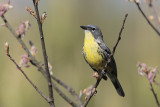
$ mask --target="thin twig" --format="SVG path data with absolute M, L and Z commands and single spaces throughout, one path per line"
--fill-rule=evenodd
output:
M 126 14 L 124 19 L 123 22 L 121 29 L 119 33 L 119 36 L 117 41 L 114 47 L 113 46 L 112 57 L 114 55 L 116 48 L 118 44 L 121 39 L 121 35 L 124 28 L 125 23 L 126 21 L 126 17 L 127 19 L 128 14 Z
M 11 56 L 7 51 L 7 55 L 9 58 L 17 67 L 25 77 L 29 82 L 41 96 L 48 102 L 49 102 L 49 100 L 38 88 L 28 77 L 25 73 L 21 68 L 20 66 L 19 68 L 19 66 Z
M 84 102 L 83 107 L 86 107 L 89 102 L 93 96 L 96 92 L 96 88 L 97 88 L 99 84 L 102 79 L 103 76 L 101 72 L 99 76 L 99 77 L 96 82 L 94 86 L 92 87 L 90 95 L 88 96 L 86 101 Z
M 9 30 L 12 34 L 18 41 L 21 45 L 24 50 L 25 50 L 28 55 L 29 58 L 32 63 L 33 64 L 38 67 L 38 68 L 41 72 L 43 69 L 39 63 L 35 58 L 35 57 L 32 56 L 29 50 L 26 45 L 23 41 L 15 32 L 10 25 L 5 17 L 6 16 L 1 15 L 3 16 L 1 16 L 5 24 L 5 25 Z M 44 72 L 43 74 L 45 74 Z
M 56 82 L 62 86 L 70 92 L 73 97 L 74 95 L 74 98 L 78 101 L 81 106 L 82 104 L 82 102 L 80 98 L 72 87 L 67 85 L 59 79 L 52 75 L 51 74 L 51 78 L 56 81 Z
M 151 82 L 149 82 L 151 87 L 151 90 L 155 98 L 156 102 L 158 106 L 159 107 L 160 107 L 160 104 L 158 100 L 157 94 L 155 92 Z
M 67 102 L 74 107 L 79 107 L 79 106 L 67 97 L 57 86 L 57 85 L 52 82 L 54 88 L 59 95 Z
M 41 64 L 37 61 L 35 57 L 32 56 L 29 50 L 25 44 L 22 39 L 21 40 L 12 28 L 5 17 L 3 15 L 2 17 L 3 21 L 4 21 L 6 26 L 12 34 L 19 42 L 23 48 L 29 56 L 29 57 L 31 64 L 32 64 L 39 69 L 37 70 L 40 71 L 43 75 L 46 79 L 47 78 L 45 70 L 42 68 Z M 57 89 L 57 90 L 60 90 L 62 95 L 60 96 L 63 98 L 67 101 L 68 101 L 68 99 L 70 100 L 69 101 L 68 103 L 72 102 L 71 101 L 69 98 L 67 99 L 64 98 L 66 98 L 67 97 L 62 97 L 63 96 L 67 96 L 63 93 L 62 92 L 57 86 L 56 88 L 56 89 L 55 89 L 55 87 L 53 87 L 55 90 Z M 61 85 L 60 82 L 57 82 L 57 83 Z M 52 75 L 52 77 L 56 78 L 55 77 L 55 76 Z M 76 105 L 73 101 L 72 103 L 75 105 Z M 51 83 L 54 85 L 53 82 Z M 59 92 L 58 93 L 59 95 Z
M 86 107 L 89 102 L 95 93 L 96 91 L 96 87 L 97 88 L 99 84 L 102 79 L 103 75 L 105 75 L 105 72 L 107 68 L 108 63 L 110 63 L 111 59 L 114 55 L 116 49 L 120 40 L 121 40 L 121 35 L 124 28 L 124 25 L 126 21 L 126 19 L 128 15 L 129 14 L 126 14 L 124 19 L 123 22 L 121 29 L 119 33 L 118 39 L 114 47 L 113 48 L 112 53 L 110 55 L 104 68 L 100 74 L 98 79 L 97 80 L 97 81 L 94 86 L 93 86 L 91 90 L 91 94 L 89 95 L 87 99 L 84 103 L 83 106 Z M 93 91 L 94 89 L 95 91 Z
M 159 36 L 160 36 L 160 33 L 158 29 L 157 30 L 153 24 L 152 24 L 143 11 L 140 6 L 138 2 L 137 4 L 136 0 L 135 3 L 137 6 L 139 10 L 148 23 Z
M 35 3 L 35 0 L 33 0 L 33 3 L 34 5 L 37 18 L 37 22 L 38 24 L 39 30 L 41 41 L 42 48 L 44 61 L 45 69 L 47 77 L 48 84 L 49 94 L 50 102 L 50 106 L 52 107 L 56 106 L 54 104 L 54 100 L 52 87 L 52 83 L 50 74 L 48 64 L 48 58 L 45 45 L 44 37 L 43 33 L 42 24 L 40 19 L 38 7 L 38 3 Z
M 157 28 L 158 32 L 160 29 L 160 25 L 157 13 L 152 3 L 149 7 L 149 12 L 150 10 L 151 15 L 153 15 L 155 23 L 158 29 Z

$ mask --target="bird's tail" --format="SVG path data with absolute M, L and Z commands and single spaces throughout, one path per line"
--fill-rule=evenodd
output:
M 113 84 L 116 89 L 118 94 L 123 97 L 125 96 L 125 94 L 117 78 L 118 77 L 112 77 L 111 80 Z

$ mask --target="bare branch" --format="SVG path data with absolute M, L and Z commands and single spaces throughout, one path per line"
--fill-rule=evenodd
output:
M 39 70 L 43 71 L 41 70 L 43 69 L 39 63 L 35 58 L 35 57 L 32 56 L 29 50 L 26 45 L 22 40 L 15 32 L 10 25 L 5 17 L 6 16 L 1 15 L 3 16 L 1 16 L 3 20 L 5 23 L 5 25 L 9 30 L 12 34 L 18 41 L 21 45 L 22 47 L 26 52 L 27 53 L 32 64 L 38 67 L 39 69 Z M 46 72 L 42 73 L 45 74 L 45 73 Z
M 123 22 L 121 29 L 119 33 L 118 39 L 114 47 L 113 46 L 113 50 L 109 57 L 105 66 L 101 73 L 99 75 L 99 79 L 98 77 L 97 81 L 93 87 L 92 86 L 91 93 L 88 97 L 86 101 L 85 101 L 83 106 L 86 107 L 89 102 L 93 96 L 96 92 L 96 88 L 97 88 L 103 76 L 104 74 L 105 76 L 105 72 L 107 68 L 108 63 L 110 63 L 111 59 L 113 56 L 115 52 L 116 48 L 118 44 L 121 39 L 121 35 L 124 28 L 124 26 L 126 19 L 128 15 L 129 14 L 126 14 L 124 19 Z
M 113 46 L 112 57 L 114 55 L 116 48 L 118 44 L 121 39 L 121 35 L 124 28 L 124 25 L 126 21 L 126 19 L 128 15 L 129 14 L 126 14 L 124 19 L 123 22 L 121 29 L 119 33 L 119 36 L 117 41 L 114 47 Z
M 43 33 L 42 24 L 39 16 L 38 3 L 35 3 L 35 0 L 33 0 L 33 3 L 34 5 L 37 18 L 37 22 L 38 24 L 39 30 L 41 41 L 42 48 L 44 61 L 45 69 L 48 83 L 49 95 L 49 97 L 51 101 L 50 102 L 50 106 L 52 107 L 56 106 L 54 104 L 54 100 L 52 87 L 52 83 L 50 74 L 48 64 L 48 58 L 45 45 L 44 37 Z
M 75 91 L 71 86 L 69 86 L 63 82 L 59 79 L 52 75 L 51 76 L 53 80 L 54 80 L 59 84 L 69 91 L 74 98 L 78 101 L 80 105 L 82 105 L 82 101 L 81 100 Z
M 135 3 L 137 6 L 139 10 L 148 23 L 156 33 L 160 36 L 160 33 L 158 29 L 157 30 L 153 24 L 152 24 L 143 11 L 140 6 L 138 2 L 137 4 L 136 0 Z
M 80 107 L 78 105 L 71 100 L 60 90 L 59 89 L 56 84 L 55 84 L 52 82 L 54 88 L 59 95 L 67 102 L 74 107 Z
M 92 87 L 90 95 L 88 96 L 86 101 L 84 102 L 83 107 L 86 107 L 89 102 L 93 96 L 96 92 L 96 88 L 97 88 L 103 76 L 103 74 L 101 73 L 100 72 L 99 79 L 98 77 L 97 81 L 93 87 Z M 103 72 L 104 74 L 104 69 L 102 72 Z M 107 66 L 107 63 L 106 64 Z
M 18 36 L 12 28 L 5 17 L 3 15 L 2 17 L 3 21 L 4 21 L 6 26 L 13 35 L 19 42 L 22 46 L 23 48 L 29 56 L 29 57 L 31 64 L 38 68 L 38 72 L 39 70 L 43 75 L 46 79 L 47 78 L 45 70 L 43 69 L 41 65 L 35 58 L 35 57 L 32 56 L 29 50 L 23 41 L 23 40 L 18 37 Z M 63 94 L 63 96 L 67 96 L 63 93 L 62 92 L 58 87 L 57 86 L 56 89 L 55 88 L 55 87 L 53 87 L 55 90 L 59 90 L 61 91 L 61 93 L 57 92 L 59 93 L 57 94 Z M 52 79 L 53 77 L 56 82 L 56 79 L 59 80 L 59 79 L 52 75 Z M 58 84 L 62 85 L 62 80 L 61 82 L 57 82 Z M 66 100 L 66 101 L 68 100 L 64 98 L 67 98 L 65 97 L 60 96 Z M 72 101 L 68 98 L 70 102 Z M 77 105 L 75 103 L 72 104 Z M 53 82 L 51 83 L 54 85 Z M 68 85 L 63 85 L 66 86 Z M 73 90 L 72 92 L 74 92 Z
M 9 58 L 17 67 L 25 77 L 28 81 L 35 89 L 48 103 L 49 101 L 49 100 L 38 88 L 28 77 L 25 73 L 21 68 L 20 66 L 19 68 L 19 66 L 11 56 L 9 53 L 9 52 L 10 51 L 6 52 L 8 57 L 9 57 Z
M 160 107 L 160 104 L 158 100 L 157 94 L 155 92 L 151 82 L 149 81 L 151 89 L 152 92 L 155 98 L 156 102 L 158 106 L 159 107 Z
M 152 15 L 153 15 L 155 23 L 157 27 L 157 30 L 160 31 L 160 25 L 157 13 L 152 3 L 150 6 L 149 4 L 149 10 L 151 14 Z

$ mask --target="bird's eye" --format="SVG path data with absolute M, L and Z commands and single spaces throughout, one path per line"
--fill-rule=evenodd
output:
M 95 30 L 95 28 L 92 28 L 93 33 Z

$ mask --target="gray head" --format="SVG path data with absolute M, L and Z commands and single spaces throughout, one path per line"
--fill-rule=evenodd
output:
M 82 29 L 90 31 L 93 35 L 95 39 L 102 38 L 103 38 L 102 32 L 101 32 L 100 28 L 95 25 L 88 25 L 84 26 L 80 26 Z

